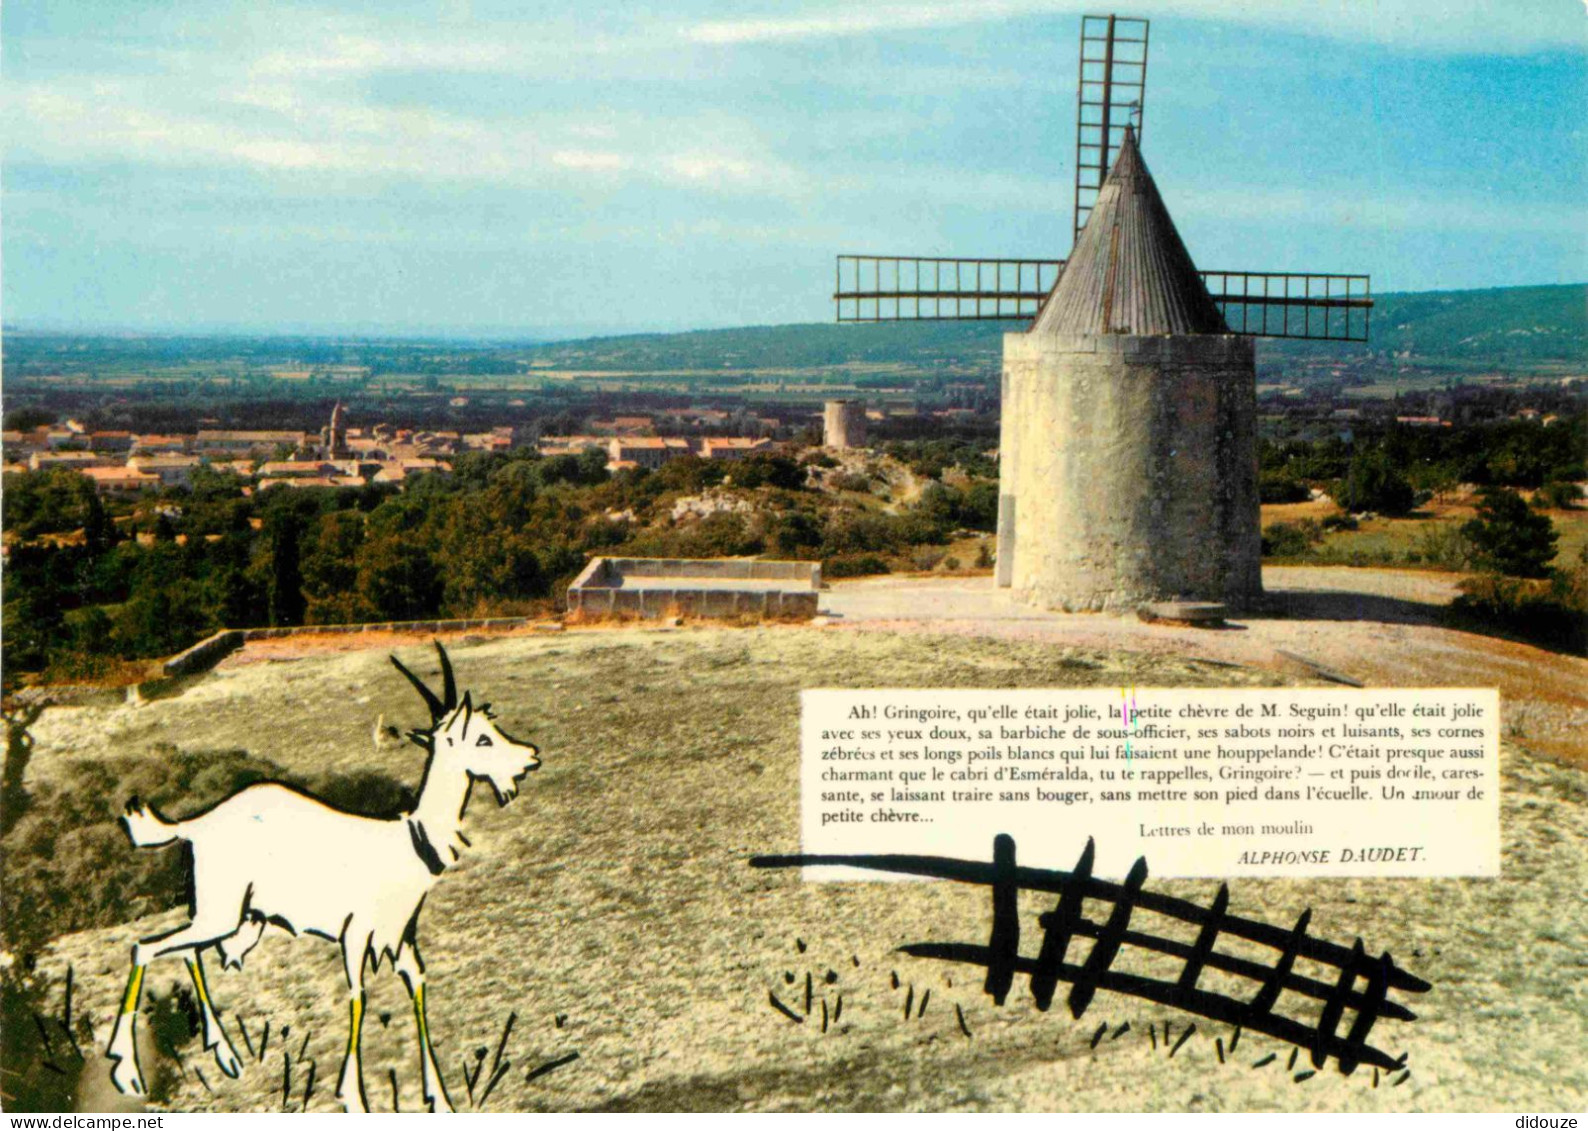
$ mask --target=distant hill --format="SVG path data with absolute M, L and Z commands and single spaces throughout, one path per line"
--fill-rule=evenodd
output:
M 1027 322 L 816 323 L 584 338 L 550 343 L 530 340 L 422 341 L 350 337 L 118 335 L 12 330 L 6 334 L 3 373 L 7 382 L 50 373 L 100 377 L 198 377 L 261 376 L 274 366 L 364 366 L 375 377 L 397 374 L 476 378 L 519 375 L 525 366 L 565 369 L 708 374 L 748 370 L 800 371 L 819 380 L 822 369 L 836 370 L 839 381 L 853 384 L 927 379 L 987 379 L 1000 368 L 1003 335 Z M 1305 381 L 1323 357 L 1349 363 L 1357 372 L 1414 367 L 1460 371 L 1504 369 L 1522 376 L 1588 371 L 1588 284 L 1376 295 L 1369 343 L 1264 340 L 1258 359 L 1268 375 L 1294 364 L 1294 380 Z
M 658 370 L 741 368 L 803 369 L 860 364 L 926 366 L 997 362 L 1003 333 L 1016 327 L 1011 323 L 977 323 L 923 322 L 864 325 L 792 324 L 589 339 L 543 345 L 531 351 L 531 357 L 568 367 Z
M 1477 359 L 1588 362 L 1588 285 L 1564 285 L 1384 295 L 1374 313 L 1372 347 L 1418 355 Z
M 587 339 L 543 345 L 530 350 L 532 358 L 565 367 L 655 370 L 743 368 L 805 368 L 846 365 L 900 365 L 925 368 L 972 366 L 998 367 L 1003 334 L 1025 323 L 965 322 L 869 324 L 865 325 L 801 324 Z M 1588 284 L 1386 294 L 1376 296 L 1367 351 L 1387 361 L 1463 366 L 1588 365 Z M 1305 357 L 1321 351 L 1361 356 L 1362 346 L 1270 340 L 1264 347 L 1267 358 Z

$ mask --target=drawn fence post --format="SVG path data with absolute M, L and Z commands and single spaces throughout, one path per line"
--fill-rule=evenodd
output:
M 990 938 L 985 991 L 999 1005 L 1003 1005 L 1012 985 L 1018 954 L 1020 932 L 1018 916 L 1019 887 L 1016 864 L 1016 848 L 1014 839 L 1007 834 L 999 834 L 994 838 L 992 871 L 990 879 L 993 908 L 993 921 Z

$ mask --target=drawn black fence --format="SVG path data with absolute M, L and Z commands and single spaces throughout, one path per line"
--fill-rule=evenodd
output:
M 919 855 L 820 855 L 756 857 L 751 866 L 766 868 L 843 866 L 983 885 L 992 889 L 993 923 L 988 944 L 923 942 L 899 948 L 910 955 L 976 965 L 986 969 L 985 991 L 1003 1005 L 1017 974 L 1028 976 L 1036 1008 L 1047 1011 L 1060 981 L 1070 984 L 1067 1003 L 1073 1017 L 1080 1018 L 1101 988 L 1277 1037 L 1309 1051 L 1315 1069 L 1332 1056 L 1346 1076 L 1363 1064 L 1394 1070 L 1405 1062 L 1366 1043 L 1379 1018 L 1410 1021 L 1417 1015 L 1388 996 L 1393 991 L 1425 993 L 1432 985 L 1397 966 L 1388 951 L 1370 958 L 1360 937 L 1348 947 L 1309 935 L 1310 908 L 1289 929 L 1228 913 L 1229 887 L 1222 884 L 1210 906 L 1146 890 L 1147 861 L 1138 859 L 1122 884 L 1093 876 L 1095 849 L 1090 839 L 1073 872 L 1018 866 L 1014 839 L 1003 833 L 994 839 L 992 863 Z M 1044 934 L 1035 958 L 1020 954 L 1019 894 L 1023 891 L 1059 894 L 1057 907 L 1038 918 Z M 1163 980 L 1111 969 L 1124 947 L 1178 958 L 1182 964 L 1178 979 Z M 1131 929 L 1132 914 L 1139 909 L 1194 925 L 1199 931 L 1190 943 Z M 1243 999 L 1197 987 L 1204 970 L 1212 969 L 1252 981 L 1256 991 Z M 1279 958 L 1267 964 L 1216 949 L 1222 935 L 1276 949 Z M 1323 1004 L 1314 1024 L 1287 1015 L 1276 1008 L 1285 992 Z M 1332 982 L 1310 977 L 1294 968 L 1299 957 L 1338 972 Z M 1094 940 L 1083 961 L 1065 961 L 1071 940 L 1078 937 Z M 1105 921 L 1098 923 L 1082 914 L 1087 899 L 1112 905 Z M 1354 1013 L 1348 1030 L 1340 1033 L 1347 1009 Z

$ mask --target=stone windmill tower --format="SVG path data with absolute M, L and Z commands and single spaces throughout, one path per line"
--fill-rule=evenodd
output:
M 1128 127 L 1123 144 L 1059 281 L 1029 331 L 1005 336 L 1000 468 L 999 578 L 1027 603 L 1075 609 L 1132 609 L 1145 602 L 1174 598 L 1214 600 L 1236 609 L 1250 606 L 1261 594 L 1253 338 L 1231 334 L 1180 239 Z
M 1142 157 L 1138 133 L 1145 85 L 1147 22 L 1110 16 L 1083 18 L 1078 105 L 1074 250 L 1067 261 L 839 256 L 836 297 L 839 321 L 1035 319 L 1025 332 L 1005 334 L 1002 381 L 997 584 L 1031 605 L 1079 610 L 1127 610 L 1162 600 L 1217 601 L 1237 610 L 1261 599 L 1254 339 L 1263 336 L 1362 341 L 1367 338 L 1370 288 L 1367 276 L 1200 270 L 1193 264 Z

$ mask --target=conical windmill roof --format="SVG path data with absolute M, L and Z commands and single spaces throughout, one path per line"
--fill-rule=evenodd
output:
M 1034 334 L 1063 335 L 1129 334 L 1134 335 L 1187 334 L 1225 334 L 1230 333 L 1182 242 L 1140 154 L 1133 130 L 1129 128 L 1072 254 L 1030 332 Z

